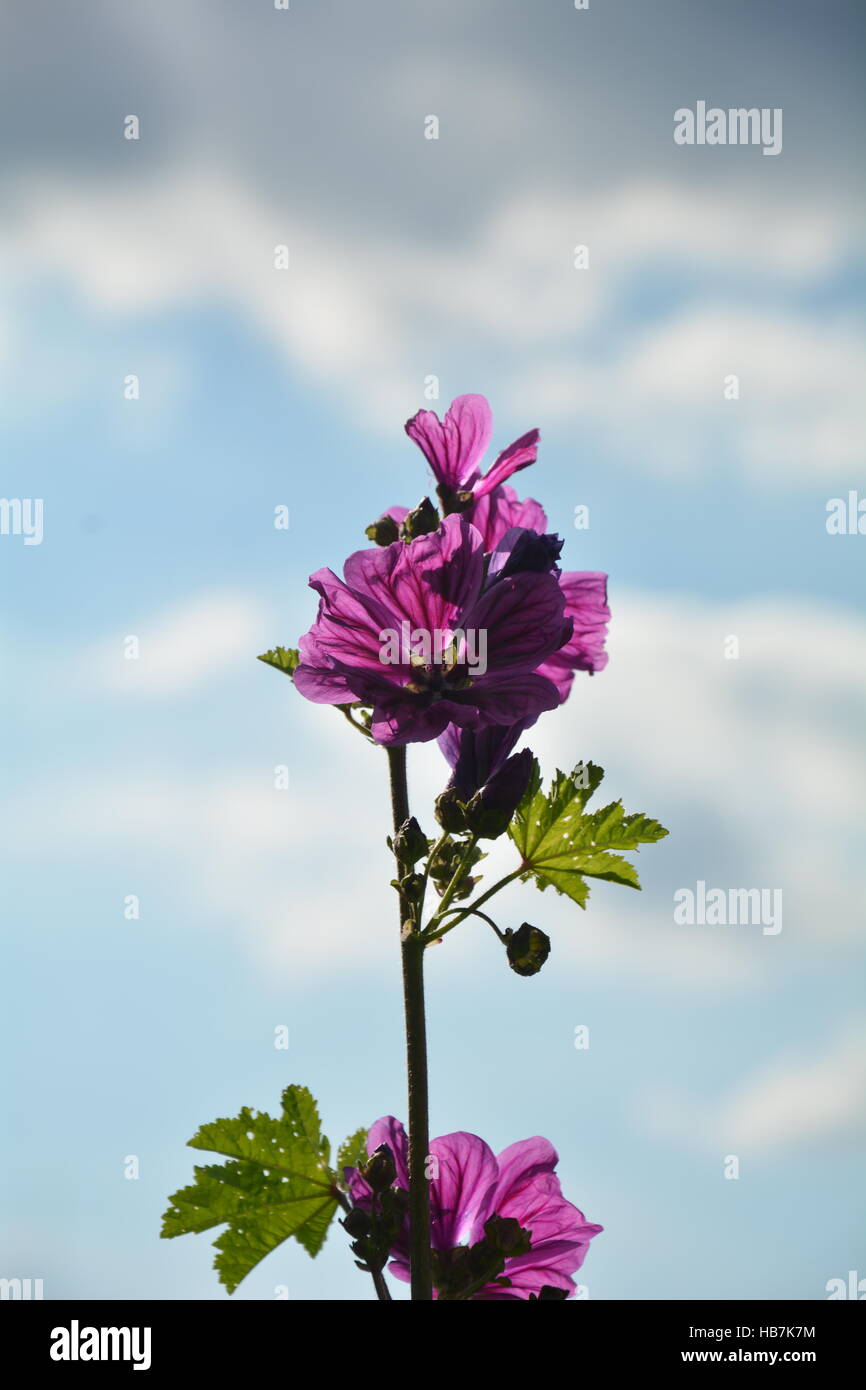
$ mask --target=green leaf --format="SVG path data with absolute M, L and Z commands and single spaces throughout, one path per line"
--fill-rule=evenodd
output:
M 344 1167 L 358 1167 L 368 1159 L 366 1146 L 368 1132 L 366 1128 L 361 1128 L 345 1140 L 338 1150 L 337 1161 L 337 1171 L 339 1180 L 342 1184 Z
M 642 814 L 627 815 L 619 801 L 587 815 L 584 808 L 603 780 L 604 770 L 592 763 L 580 764 L 568 775 L 558 770 L 548 793 L 543 792 L 538 764 L 535 760 L 529 785 L 508 832 L 520 852 L 527 874 L 532 874 L 541 890 L 550 885 L 584 907 L 590 893 L 586 877 L 601 879 L 640 889 L 636 868 L 617 851 L 636 851 L 640 844 L 657 841 L 669 833 L 660 823 Z
M 226 1224 L 227 1228 L 215 1242 L 215 1265 L 221 1280 L 231 1293 L 256 1264 L 286 1239 L 292 1236 L 314 1257 L 320 1249 L 337 1206 L 336 1176 L 328 1167 L 330 1144 L 321 1134 L 317 1105 L 307 1088 L 290 1085 L 282 1094 L 283 1111 L 278 1119 L 245 1107 L 235 1119 L 219 1119 L 202 1127 L 189 1142 L 191 1147 L 222 1154 L 229 1162 L 194 1168 L 195 1183 L 175 1193 L 163 1220 L 162 1236 L 169 1238 Z
M 291 677 L 301 660 L 299 651 L 295 649 L 288 649 L 281 647 L 277 647 L 258 656 L 257 659 L 274 668 L 285 673 Z

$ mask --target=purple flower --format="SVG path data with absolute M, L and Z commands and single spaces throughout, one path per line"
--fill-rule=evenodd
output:
M 413 541 L 358 551 L 346 561 L 343 581 L 326 568 L 311 576 L 310 585 L 321 595 L 316 623 L 300 642 L 301 663 L 293 673 L 297 690 L 313 702 L 334 704 L 358 701 L 373 707 L 372 734 L 381 744 L 396 745 L 437 738 L 449 724 L 475 729 L 530 720 L 559 703 L 558 684 L 535 670 L 572 639 L 572 622 L 565 615 L 565 595 L 555 574 L 536 571 L 501 576 L 485 586 L 485 560 L 481 535 L 464 517 L 448 515 L 438 530 Z
M 572 1277 L 582 1264 L 591 1239 L 604 1228 L 586 1221 L 582 1213 L 563 1197 L 555 1170 L 559 1157 L 549 1141 L 539 1137 L 518 1141 L 496 1156 L 482 1139 L 464 1131 L 431 1140 L 431 1248 L 438 1253 L 437 1266 L 447 1280 L 449 1268 L 458 1266 L 462 1247 L 474 1247 L 485 1239 L 484 1225 L 493 1217 L 514 1220 L 531 1235 L 529 1251 L 505 1259 L 503 1272 L 510 1285 L 489 1282 L 470 1296 L 476 1301 L 526 1300 L 548 1286 L 572 1295 L 576 1287 Z M 408 1190 L 408 1140 L 402 1124 L 393 1117 L 384 1117 L 371 1126 L 367 1141 L 368 1154 L 386 1144 L 395 1158 L 396 1187 Z M 353 1203 L 368 1212 L 372 1205 L 372 1189 L 356 1168 L 343 1170 Z M 408 1222 L 392 1247 L 390 1271 L 403 1281 L 409 1281 Z
M 521 436 L 498 455 L 488 473 L 482 478 L 479 464 L 489 444 L 492 431 L 492 414 L 487 400 L 482 395 L 468 394 L 455 398 L 441 422 L 433 411 L 421 410 L 405 424 L 405 430 L 426 456 L 439 486 L 454 493 L 471 492 L 478 498 L 487 495 L 514 473 L 532 464 L 536 460 L 539 431 L 534 429 Z
M 431 411 L 419 411 L 406 425 L 407 434 L 422 448 L 440 485 L 453 491 L 472 492 L 472 502 L 462 513 L 482 536 L 485 554 L 497 551 L 510 532 L 518 528 L 545 535 L 548 520 L 541 505 L 533 499 L 520 500 L 505 478 L 536 461 L 539 430 L 532 430 L 502 452 L 487 475 L 480 477 L 478 463 L 489 443 L 492 427 L 492 413 L 484 396 L 466 394 L 453 401 L 442 422 Z M 604 668 L 608 661 L 604 646 L 610 614 L 606 594 L 607 575 L 597 572 L 563 572 L 559 579 L 566 597 L 566 614 L 573 619 L 573 633 L 569 642 L 544 669 L 544 674 L 556 684 L 562 703 L 569 696 L 575 669 L 593 673 Z M 405 509 L 391 508 L 389 514 L 395 517 Z

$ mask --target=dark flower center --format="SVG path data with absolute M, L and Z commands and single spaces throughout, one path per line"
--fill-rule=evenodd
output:
M 440 663 L 424 663 L 414 656 L 412 662 L 413 671 L 412 678 L 405 687 L 408 692 L 425 697 L 430 703 L 446 698 L 450 693 L 467 689 L 473 684 L 465 662 L 453 661 Z

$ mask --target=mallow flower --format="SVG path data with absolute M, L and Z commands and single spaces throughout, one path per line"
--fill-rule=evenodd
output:
M 581 1267 L 591 1241 L 603 1228 L 587 1221 L 582 1212 L 563 1197 L 555 1170 L 559 1156 L 546 1138 L 534 1137 L 510 1145 L 497 1156 L 482 1138 L 468 1132 L 457 1132 L 431 1140 L 429 1151 L 431 1230 L 436 1298 L 494 1301 L 525 1300 L 541 1296 L 567 1298 L 575 1292 L 574 1274 Z M 408 1140 L 403 1125 L 391 1115 L 375 1122 L 367 1137 L 368 1154 L 393 1159 L 394 1188 L 408 1190 Z M 343 1170 L 353 1204 L 367 1213 L 374 1209 L 374 1189 L 357 1167 Z M 390 1272 L 403 1281 L 409 1281 L 408 1223 L 404 1221 L 392 1244 Z
M 371 735 L 381 744 L 393 746 L 436 738 L 451 724 L 472 729 L 530 721 L 560 702 L 559 672 L 539 676 L 536 671 L 572 640 L 573 622 L 565 613 L 566 596 L 542 538 L 535 538 L 544 551 L 547 570 L 535 562 L 535 548 L 516 531 L 502 553 L 500 569 L 490 574 L 481 535 L 463 516 L 452 514 L 436 530 L 413 540 L 359 551 L 347 559 L 342 580 L 327 568 L 311 576 L 310 585 L 320 596 L 317 620 L 299 644 L 301 662 L 294 672 L 295 688 L 313 702 L 332 704 L 359 702 L 372 707 Z M 529 569 L 509 560 L 517 544 L 533 562 Z
M 527 432 L 501 452 L 486 476 L 480 473 L 480 461 L 488 446 L 492 431 L 492 414 L 486 398 L 475 393 L 455 398 L 441 422 L 433 411 L 421 410 L 406 423 L 405 430 L 422 451 L 436 479 L 439 498 L 445 512 L 460 511 L 482 534 L 485 552 L 492 551 L 510 528 L 518 526 L 542 532 L 546 529 L 546 519 L 541 505 L 532 499 L 519 500 L 516 491 L 504 480 L 536 461 L 540 433 L 537 428 Z M 407 509 L 393 506 L 385 515 L 398 524 L 406 519 Z
M 489 445 L 492 432 L 492 413 L 485 397 L 477 394 L 468 394 L 455 398 L 442 421 L 431 410 L 421 410 L 405 424 L 405 430 L 425 455 L 440 489 L 448 495 L 472 494 L 476 499 L 488 495 L 514 473 L 532 464 L 536 460 L 539 431 L 533 428 L 511 444 L 498 455 L 487 474 L 480 475 L 480 462 Z
M 548 520 L 541 505 L 532 498 L 521 500 L 505 479 L 536 461 L 540 432 L 533 428 L 500 453 L 486 476 L 480 473 L 479 464 L 492 434 L 492 413 L 484 396 L 472 394 L 455 398 L 441 422 L 431 410 L 421 410 L 405 424 L 406 433 L 420 446 L 435 476 L 446 510 L 453 505 L 481 533 L 485 553 L 495 552 L 516 527 L 544 535 Z M 544 673 L 556 682 L 563 702 L 570 692 L 575 669 L 595 673 L 608 663 L 604 645 L 610 614 L 607 604 L 607 575 L 600 572 L 565 572 L 560 575 L 568 616 L 573 619 L 572 640 Z M 393 507 L 385 514 L 398 523 L 408 514 L 406 508 Z

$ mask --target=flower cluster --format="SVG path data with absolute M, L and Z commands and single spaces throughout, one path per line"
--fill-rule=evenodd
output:
M 346 562 L 342 579 L 326 568 L 309 580 L 320 599 L 316 622 L 299 644 L 301 661 L 294 674 L 296 688 L 311 701 L 332 704 L 360 704 L 372 710 L 370 729 L 375 741 L 387 746 L 438 739 L 462 792 L 470 796 L 505 762 L 521 735 L 544 713 L 568 699 L 575 671 L 598 672 L 607 662 L 604 644 L 609 614 L 604 573 L 561 571 L 558 562 L 563 542 L 547 532 L 547 517 L 537 500 L 520 500 L 506 479 L 536 461 L 540 432 L 532 429 L 501 452 L 485 475 L 479 469 L 492 432 L 491 410 L 482 395 L 457 397 L 442 419 L 423 409 L 407 422 L 406 432 L 421 449 L 434 475 L 442 516 L 426 501 L 420 508 L 391 507 L 371 530 L 386 543 L 354 553 Z M 383 655 L 384 635 L 398 631 L 406 635 L 398 657 Z M 473 663 L 468 634 L 484 633 L 484 668 Z
M 545 1138 L 535 1137 L 512 1144 L 496 1157 L 485 1141 L 472 1133 L 456 1132 L 430 1141 L 431 1244 L 434 1252 L 435 1292 L 442 1299 L 497 1301 L 571 1296 L 576 1288 L 572 1275 L 580 1268 L 592 1238 L 604 1228 L 587 1221 L 581 1212 L 563 1197 L 555 1171 L 559 1155 Z M 366 1144 L 371 1161 L 363 1170 L 347 1166 L 344 1177 L 355 1208 L 374 1215 L 382 1190 L 404 1192 L 408 1189 L 407 1138 L 403 1125 L 390 1115 L 373 1123 Z M 405 1217 L 396 1232 L 390 1235 L 391 1273 L 403 1281 L 409 1281 L 408 1224 Z M 383 1182 L 376 1181 L 379 1173 L 386 1174 Z
M 539 430 L 530 430 L 500 452 L 485 473 L 481 470 L 492 432 L 491 408 L 480 394 L 455 399 L 441 421 L 431 410 L 418 411 L 404 426 L 432 470 L 437 504 L 426 497 L 414 508 L 392 505 L 366 531 L 373 545 L 349 556 L 341 576 L 322 568 L 309 579 L 320 600 L 315 623 L 301 640 L 292 673 L 299 693 L 318 703 L 365 711 L 359 726 L 392 753 L 406 744 L 436 739 L 451 768 L 450 780 L 435 804 L 442 835 L 434 847 L 413 817 L 396 824 L 392 848 L 397 861 L 402 930 L 424 946 L 446 934 L 469 913 L 486 919 L 504 945 L 511 970 L 524 977 L 538 973 L 550 953 L 550 938 L 530 922 L 503 932 L 480 908 L 508 877 L 463 908 L 479 880 L 471 872 L 482 855 L 477 841 L 505 834 L 527 795 L 536 796 L 537 764 L 530 750 L 514 751 L 524 732 L 569 697 L 577 670 L 592 674 L 606 666 L 607 575 L 562 570 L 563 540 L 551 532 L 539 501 L 520 498 L 508 479 L 537 461 Z M 427 1115 L 411 1114 L 411 1138 L 393 1116 L 375 1122 L 366 1138 L 368 1161 L 345 1166 L 342 1180 L 352 1205 L 344 1222 L 358 1264 L 379 1282 L 387 1260 L 395 1277 L 412 1282 L 414 1296 L 452 1300 L 566 1299 L 575 1293 L 574 1278 L 593 1236 L 601 1230 L 563 1197 L 556 1173 L 557 1153 L 546 1139 L 534 1138 L 513 1145 L 497 1156 L 474 1134 L 460 1132 L 427 1142 Z M 424 928 L 421 914 L 428 881 L 439 893 L 439 905 Z

